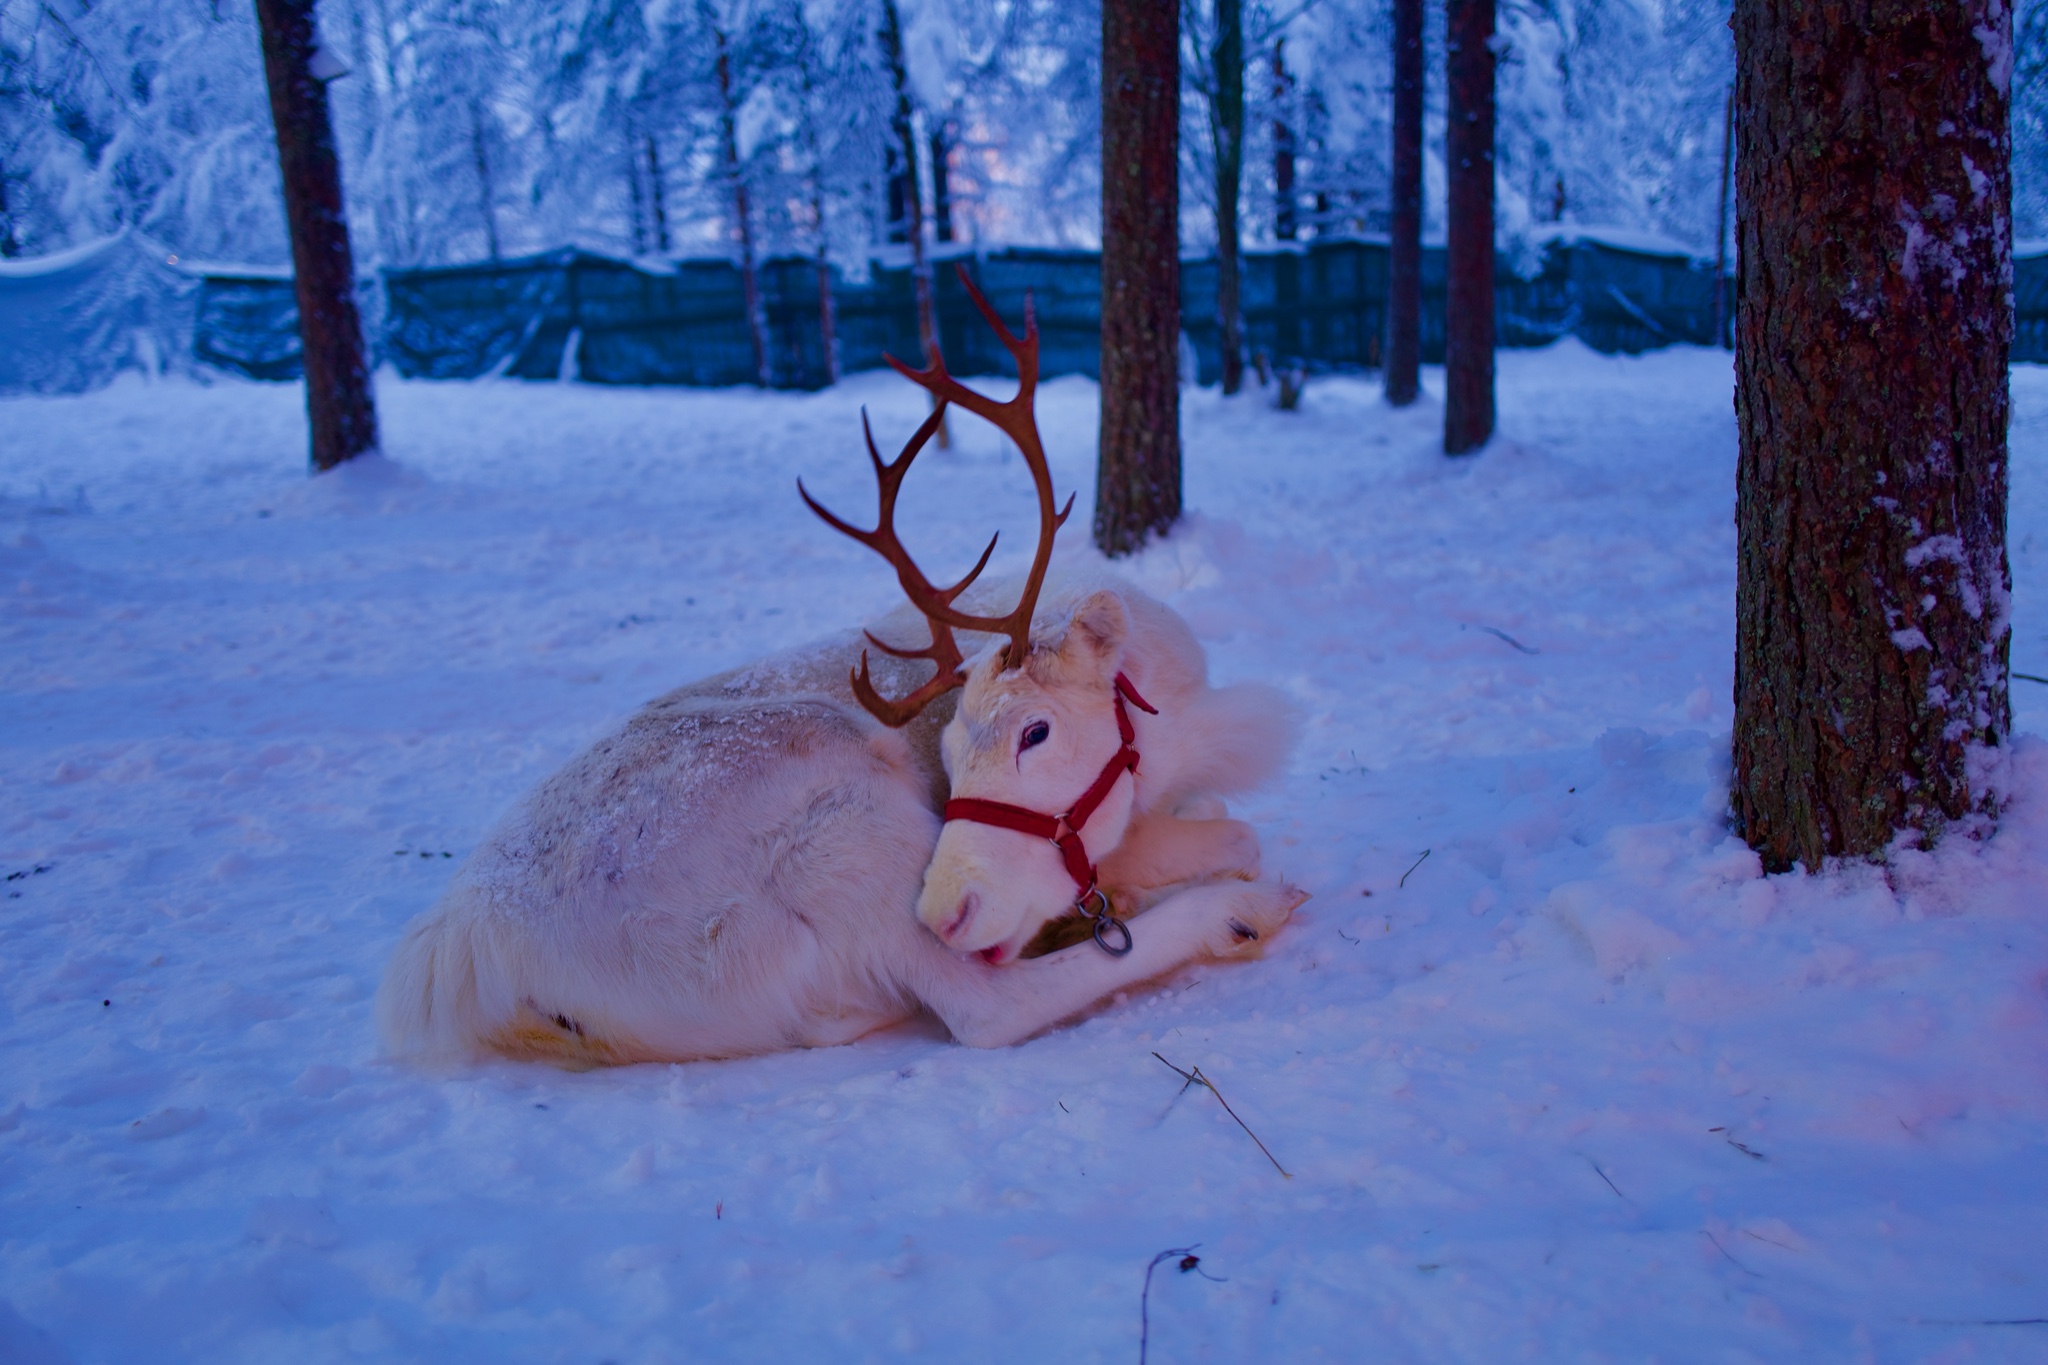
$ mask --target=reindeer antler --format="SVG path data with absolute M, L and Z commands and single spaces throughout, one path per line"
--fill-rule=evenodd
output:
M 992 539 L 968 575 L 950 588 L 933 588 L 896 535 L 896 494 L 917 455 L 945 419 L 947 406 L 941 401 L 891 462 L 884 464 L 865 408 L 861 409 L 860 429 L 868 444 L 868 459 L 874 465 L 877 500 L 882 506 L 872 531 L 864 531 L 827 511 L 798 478 L 796 493 L 832 529 L 855 539 L 896 567 L 896 580 L 915 602 L 922 594 L 948 604 L 980 576 L 997 544 Z M 875 648 L 901 659 L 930 659 L 935 670 L 923 686 L 898 702 L 881 695 L 868 671 L 868 651 L 861 650 L 859 671 L 853 675 L 853 694 L 883 725 L 906 726 L 933 698 L 966 682 L 960 671 L 960 645 L 945 622 L 931 620 L 932 642 L 923 649 L 900 649 L 876 637 L 874 631 L 862 631 Z
M 935 353 L 928 368 L 916 371 L 892 356 L 886 357 L 894 369 L 932 393 L 939 401 L 955 403 L 994 425 L 1015 441 L 1032 475 L 1040 507 L 1039 543 L 1017 607 L 1002 617 L 975 616 L 954 610 L 949 602 L 911 592 L 913 602 L 930 618 L 956 628 L 1010 636 L 1002 668 L 1020 667 L 1028 655 L 1030 625 L 1049 564 L 1056 533 L 1070 515 L 1074 498 L 1055 513 L 1054 489 L 1033 409 L 1038 376 L 1038 333 L 1029 295 L 1025 307 L 1025 335 L 1020 339 L 1010 332 L 961 266 L 956 266 L 963 288 L 1019 366 L 1019 390 L 1013 399 L 1001 403 L 965 386 L 945 372 L 943 357 Z
M 825 509 L 799 484 L 800 496 L 825 523 L 881 554 L 895 569 L 906 597 L 928 618 L 933 642 L 924 650 L 900 650 L 867 633 L 871 643 L 895 657 L 931 659 L 937 671 L 923 686 L 899 701 L 882 697 L 872 684 L 866 652 L 852 680 L 853 691 L 866 709 L 892 728 L 907 724 L 931 699 L 965 682 L 955 628 L 1009 636 L 1000 668 L 1020 667 L 1028 656 L 1030 628 L 1057 532 L 1071 513 L 1074 498 L 1055 513 L 1052 480 L 1032 408 L 1038 379 L 1038 333 L 1029 295 L 1026 299 L 1024 337 L 1012 335 L 961 266 L 956 266 L 963 288 L 1019 366 L 1019 388 L 1015 398 L 999 403 L 951 378 L 935 350 L 929 368 L 916 371 L 893 357 L 886 357 L 893 368 L 934 395 L 935 408 L 892 463 L 881 460 L 863 411 L 863 429 L 878 485 L 879 517 L 874 531 L 861 531 Z M 1020 600 L 1012 612 L 993 618 L 956 611 L 952 603 L 984 570 L 1000 536 L 993 536 L 972 570 L 949 588 L 935 588 L 913 561 L 895 533 L 893 521 L 897 493 L 913 459 L 939 427 L 948 403 L 956 403 L 991 423 L 1015 441 L 1032 475 L 1040 508 L 1039 543 Z

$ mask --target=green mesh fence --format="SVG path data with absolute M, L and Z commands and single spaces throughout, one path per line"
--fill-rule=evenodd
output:
M 617 384 L 731 385 L 752 383 L 758 371 L 739 271 L 726 262 L 685 262 L 659 270 L 574 249 L 514 261 L 385 272 L 381 312 L 369 308 L 379 357 L 407 376 L 455 379 L 493 375 Z M 1536 347 L 1572 334 L 1603 353 L 1635 353 L 1677 343 L 1713 344 L 1714 273 L 1680 255 L 1630 249 L 1583 237 L 1550 243 L 1526 274 L 1503 262 L 1495 296 L 1500 344 Z M 1385 334 L 1387 249 L 1381 241 L 1324 239 L 1295 249 L 1247 252 L 1241 267 L 1241 303 L 1249 352 L 1319 371 L 1378 368 Z M 1026 294 L 1035 301 L 1043 374 L 1097 374 L 1099 359 L 1099 257 L 1084 250 L 1012 248 L 938 254 L 933 269 L 937 323 L 948 365 L 961 374 L 1009 373 L 1008 357 L 976 314 L 954 271 L 962 265 L 1013 328 L 1021 328 Z M 202 283 L 194 350 L 200 360 L 261 378 L 297 377 L 296 311 L 288 281 L 209 276 Z M 921 356 L 910 271 L 901 264 L 878 264 L 861 283 L 828 274 L 841 373 L 879 368 L 890 353 L 914 362 Z M 780 388 L 814 389 L 828 383 L 818 266 L 809 259 L 767 261 L 758 273 L 769 383 Z M 1182 320 L 1200 382 L 1213 383 L 1220 372 L 1214 258 L 1182 263 Z M 2015 361 L 2048 361 L 2048 252 L 2015 258 Z M 1443 349 L 1444 254 L 1424 249 L 1423 355 L 1440 362 Z

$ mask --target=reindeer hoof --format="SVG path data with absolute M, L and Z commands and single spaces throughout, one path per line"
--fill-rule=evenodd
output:
M 1227 912 L 1216 922 L 1210 950 L 1219 957 L 1257 956 L 1288 919 L 1303 897 L 1297 889 L 1271 883 L 1255 883 L 1244 887 L 1232 897 Z

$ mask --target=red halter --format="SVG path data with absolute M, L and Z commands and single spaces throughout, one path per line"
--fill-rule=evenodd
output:
M 1135 731 L 1124 703 L 1127 699 L 1148 714 L 1158 715 L 1120 671 L 1115 677 L 1114 704 L 1122 744 L 1087 791 L 1063 814 L 1052 816 L 1013 805 L 976 798 L 949 799 L 942 814 L 946 821 L 963 820 L 992 825 L 1047 839 L 1057 847 L 1079 892 L 1074 909 L 1095 922 L 1095 940 L 1107 951 L 1119 956 L 1131 950 L 1130 930 L 1109 915 L 1108 900 L 1098 887 L 1096 866 L 1089 858 L 1079 833 L 1126 771 L 1135 775 L 1141 757 L 1134 745 Z M 1108 924 L 1121 936 L 1121 946 L 1113 946 L 1103 935 Z M 1092 911 L 1087 904 L 1092 896 L 1098 902 Z

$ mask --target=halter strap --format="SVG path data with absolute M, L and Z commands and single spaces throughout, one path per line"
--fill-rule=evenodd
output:
M 1156 715 L 1158 710 L 1147 702 L 1120 671 L 1115 678 L 1114 703 L 1121 741 L 1120 747 L 1104 766 L 1095 781 L 1067 811 L 1059 815 L 1048 815 L 1013 805 L 976 798 L 957 798 L 947 801 L 943 814 L 945 821 L 964 820 L 1005 828 L 1051 841 L 1059 849 L 1068 872 L 1078 890 L 1077 906 L 1096 891 L 1096 867 L 1088 856 L 1079 833 L 1125 773 L 1136 774 L 1141 756 L 1134 745 L 1135 730 L 1126 708 L 1126 699 L 1148 714 Z

